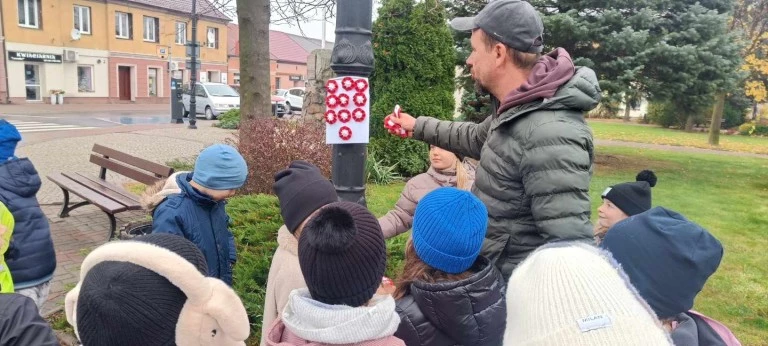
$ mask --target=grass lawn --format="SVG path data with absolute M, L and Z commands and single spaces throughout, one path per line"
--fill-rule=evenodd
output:
M 591 120 L 589 124 L 594 133 L 594 137 L 598 139 L 670 145 L 744 152 L 763 154 L 768 154 L 768 138 L 752 137 L 737 135 L 720 135 L 720 147 L 713 147 L 708 144 L 708 133 L 690 133 L 679 130 L 666 129 L 654 126 Z
M 615 147 L 599 147 L 596 171 L 591 187 L 593 210 L 600 204 L 600 194 L 604 188 L 612 184 L 634 180 L 634 176 L 639 170 L 647 168 L 657 171 L 658 183 L 653 190 L 653 206 L 664 206 L 679 212 L 712 232 L 725 246 L 725 255 L 719 270 L 714 274 L 696 300 L 695 309 L 725 323 L 737 336 L 744 345 L 768 345 L 768 251 L 768 160 L 717 155 L 676 153 Z

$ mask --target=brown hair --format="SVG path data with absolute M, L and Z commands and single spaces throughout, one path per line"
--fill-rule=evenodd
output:
M 456 169 L 457 185 L 456 187 L 463 190 L 470 190 L 471 184 L 469 174 L 461 159 L 457 155 L 456 165 Z
M 538 61 L 541 56 L 541 53 L 531 53 L 521 52 L 515 49 L 505 45 L 488 34 L 482 29 L 477 29 L 482 31 L 483 34 L 482 37 L 487 49 L 490 50 L 497 44 L 503 44 L 506 48 L 508 54 L 511 58 L 512 63 L 517 67 L 524 70 L 531 70 Z
M 395 291 L 393 295 L 394 299 L 399 299 L 408 294 L 412 283 L 416 281 L 421 281 L 429 283 L 459 281 L 468 278 L 474 274 L 471 269 L 459 274 L 450 274 L 431 267 L 420 259 L 416 252 L 411 239 L 409 239 L 406 245 L 405 256 L 405 262 L 402 274 L 398 278 Z

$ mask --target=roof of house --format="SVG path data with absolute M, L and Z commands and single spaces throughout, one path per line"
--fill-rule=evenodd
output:
M 188 0 L 164 0 L 160 1 L 154 0 L 120 0 L 126 2 L 140 4 L 153 7 L 165 9 L 178 12 L 188 13 L 192 13 L 192 1 Z M 208 0 L 193 0 L 198 2 L 197 3 L 196 11 L 200 16 L 222 20 L 231 21 L 229 17 L 221 11 L 220 5 L 215 4 Z
M 270 55 L 270 59 L 279 61 L 290 62 L 305 64 L 310 53 L 313 50 L 321 48 L 321 41 L 317 39 L 307 38 L 302 36 L 290 34 L 278 31 L 270 30 L 269 33 Z M 239 26 L 236 24 L 228 24 L 228 54 L 231 56 L 240 56 L 239 41 Z M 330 48 L 333 46 L 333 42 L 327 42 L 325 47 Z

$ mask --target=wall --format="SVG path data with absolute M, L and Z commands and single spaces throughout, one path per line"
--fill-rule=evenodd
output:
M 277 89 L 276 82 L 276 78 L 280 78 L 280 89 L 287 89 L 295 87 L 304 87 L 307 79 L 307 65 L 289 62 L 279 62 L 274 60 L 270 62 L 270 74 L 271 80 L 270 84 L 273 91 Z M 298 81 L 294 81 L 290 80 L 290 76 L 296 76 L 298 75 L 302 76 L 302 80 Z
M 235 74 L 240 74 L 240 58 L 236 56 L 231 56 L 229 57 L 228 66 L 228 84 L 233 85 L 237 84 L 235 81 Z

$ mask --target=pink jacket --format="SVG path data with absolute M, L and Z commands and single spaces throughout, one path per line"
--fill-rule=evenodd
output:
M 330 344 L 308 341 L 297 336 L 287 329 L 281 320 L 277 319 L 272 325 L 266 338 L 266 345 L 271 346 L 354 346 L 405 346 L 403 341 L 393 336 L 358 343 L 348 344 Z

